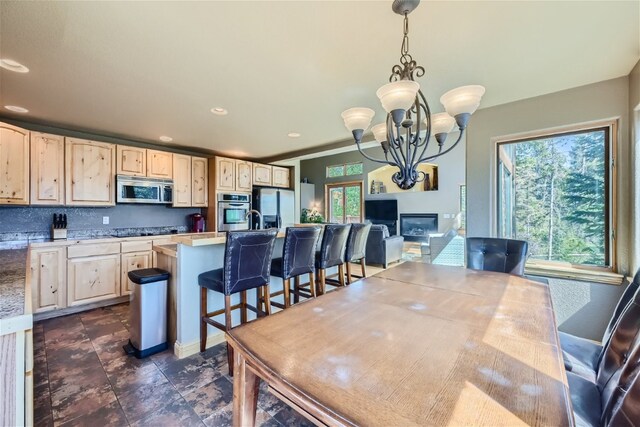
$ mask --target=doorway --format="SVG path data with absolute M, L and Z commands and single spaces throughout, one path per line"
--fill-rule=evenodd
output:
M 354 181 L 345 183 L 325 184 L 325 217 L 328 222 L 344 224 L 362 222 L 363 218 L 363 181 Z

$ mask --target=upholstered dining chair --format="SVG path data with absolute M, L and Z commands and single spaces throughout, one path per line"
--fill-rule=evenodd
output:
M 365 264 L 366 254 L 366 246 L 372 223 L 352 223 L 347 240 L 345 257 L 346 261 L 346 283 L 351 284 L 352 280 L 351 267 L 351 263 L 356 262 L 360 263 L 361 269 L 361 276 L 355 276 L 358 278 L 362 278 L 366 277 L 366 268 Z
M 227 233 L 223 268 L 208 271 L 198 275 L 198 281 L 201 288 L 200 309 L 200 352 L 205 351 L 207 336 L 207 325 L 211 325 L 224 331 L 229 331 L 232 327 L 232 310 L 241 309 L 241 324 L 247 322 L 247 310 L 254 311 L 258 317 L 270 314 L 269 283 L 272 254 L 278 229 L 267 230 L 241 231 L 231 231 Z M 224 294 L 224 308 L 212 312 L 208 312 L 208 290 Z M 258 304 L 254 307 L 247 304 L 247 292 L 250 288 L 256 290 Z M 229 374 L 233 377 L 233 349 L 227 344 Z M 231 295 L 240 293 L 240 303 L 236 305 L 231 305 Z M 223 324 L 211 319 L 224 313 L 225 323 Z M 264 311 L 259 307 L 264 300 Z
M 326 279 L 326 269 L 333 267 L 338 266 L 338 280 L 336 284 L 340 286 L 345 286 L 344 265 L 345 260 L 346 244 L 351 224 L 325 224 L 320 249 L 316 254 L 316 258 L 315 262 L 317 283 L 317 292 L 321 295 L 325 293 Z
M 295 302 L 298 302 L 301 290 L 300 275 L 309 274 L 309 288 L 310 292 L 308 297 L 315 297 L 315 256 L 317 243 L 321 230 L 321 226 L 303 226 L 301 227 L 287 227 L 286 229 L 282 256 L 272 260 L 271 267 L 271 275 L 282 279 L 283 283 L 283 290 L 275 292 L 270 295 L 271 298 L 271 305 L 281 308 L 288 308 L 291 304 L 291 293 L 293 292 L 295 296 Z M 284 304 L 276 303 L 272 298 L 279 296 L 283 294 Z M 294 290 L 291 289 L 291 279 L 294 278 Z
M 467 259 L 467 268 L 478 270 L 490 271 L 506 273 L 523 276 L 527 257 L 528 245 L 527 241 L 508 239 L 475 237 L 466 239 Z

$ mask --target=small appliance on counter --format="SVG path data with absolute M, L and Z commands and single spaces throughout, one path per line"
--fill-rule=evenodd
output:
M 196 233 L 201 233 L 205 231 L 205 220 L 203 216 L 203 215 L 196 213 L 190 215 L 191 221 L 191 232 Z
M 54 212 L 53 216 L 52 231 L 51 235 L 53 240 L 62 240 L 67 239 L 67 214 L 55 214 Z

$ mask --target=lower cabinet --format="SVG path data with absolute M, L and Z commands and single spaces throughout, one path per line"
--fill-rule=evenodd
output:
M 152 250 L 143 252 L 123 253 L 121 256 L 121 295 L 129 295 L 131 292 L 130 283 L 131 283 L 128 277 L 128 272 L 145 268 L 150 268 L 152 265 Z
M 66 259 L 66 248 L 62 247 L 52 248 L 35 249 L 31 251 L 30 259 L 32 290 L 32 306 L 35 313 L 59 309 L 66 307 L 67 301 L 67 291 L 66 274 L 67 270 Z
M 68 306 L 72 306 L 90 303 L 116 297 L 120 295 L 120 272 L 121 255 L 118 253 L 105 255 L 82 257 L 69 259 L 67 263 L 68 285 Z

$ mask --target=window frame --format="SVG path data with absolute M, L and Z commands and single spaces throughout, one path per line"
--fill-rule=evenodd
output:
M 326 166 L 325 171 L 325 179 L 329 179 L 360 176 L 360 175 L 364 175 L 364 166 L 362 161 L 357 161 L 355 162 L 351 162 L 335 164 Z M 347 174 L 347 165 L 362 165 L 362 172 L 357 174 L 350 174 L 352 175 Z M 334 176 L 329 176 L 329 169 L 337 167 L 342 167 L 342 174 Z
M 492 169 L 491 227 L 493 236 L 499 236 L 500 206 L 499 187 L 500 149 L 501 145 L 574 134 L 586 133 L 590 131 L 605 130 L 605 163 L 609 169 L 609 173 L 605 177 L 605 203 L 607 207 L 607 217 L 605 222 L 606 232 L 606 253 L 607 266 L 597 266 L 559 261 L 537 260 L 527 260 L 525 273 L 573 279 L 619 283 L 617 271 L 618 266 L 617 253 L 617 201 L 618 197 L 617 178 L 617 159 L 618 119 L 604 120 L 565 126 L 544 130 L 535 131 L 492 138 L 494 148 L 491 162 Z M 614 273 L 616 278 L 608 278 L 606 273 Z

